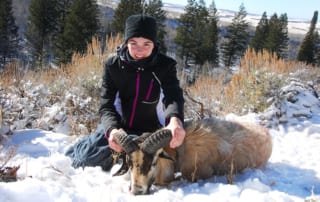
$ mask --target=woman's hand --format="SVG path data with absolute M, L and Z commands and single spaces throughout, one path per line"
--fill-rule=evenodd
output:
M 122 153 L 123 149 L 120 145 L 119 146 L 115 140 L 115 136 L 118 135 L 116 134 L 122 131 L 119 131 L 123 129 L 112 129 L 109 135 L 108 141 L 109 143 L 109 147 L 115 151 L 120 153 L 121 151 Z
M 183 142 L 185 137 L 186 132 L 185 131 L 183 127 L 183 125 L 179 118 L 175 117 L 172 117 L 171 116 L 169 124 L 164 128 L 171 130 L 172 136 L 172 140 L 170 142 L 170 147 L 173 148 L 179 147 Z

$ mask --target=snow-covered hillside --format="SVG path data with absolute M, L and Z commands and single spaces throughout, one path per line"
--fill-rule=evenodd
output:
M 305 34 L 308 30 L 310 25 L 310 21 L 302 20 L 304 19 L 299 19 L 289 18 L 288 21 L 288 30 L 290 34 Z M 179 5 L 172 3 L 164 3 L 164 7 L 163 7 L 168 13 L 168 17 L 174 18 L 178 18 L 180 14 L 184 13 L 184 7 L 183 5 Z M 218 8 L 218 12 L 219 18 L 221 24 L 225 25 L 231 22 L 234 16 L 237 11 L 233 11 L 229 10 L 226 8 Z M 254 14 L 248 13 L 246 19 L 251 25 L 255 27 L 259 22 L 261 18 L 262 14 Z M 319 23 L 317 27 L 320 32 L 320 27 Z M 283 13 L 278 13 L 278 15 L 279 15 Z

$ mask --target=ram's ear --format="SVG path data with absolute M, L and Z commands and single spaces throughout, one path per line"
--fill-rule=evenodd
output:
M 120 156 L 122 163 L 120 169 L 111 176 L 118 176 L 123 175 L 128 172 L 129 168 L 129 165 L 127 161 L 126 156 L 127 155 L 124 154 L 120 155 Z

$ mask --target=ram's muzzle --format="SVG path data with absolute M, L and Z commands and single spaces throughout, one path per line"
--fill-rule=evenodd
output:
M 166 129 L 162 129 L 157 131 L 153 133 L 144 134 L 137 138 L 132 138 L 125 133 L 121 134 L 117 134 L 116 139 L 117 143 L 122 146 L 127 156 L 122 156 L 122 166 L 113 176 L 125 174 L 130 168 L 131 172 L 130 174 L 131 176 L 130 189 L 131 193 L 136 195 L 141 194 L 148 194 L 157 174 L 157 163 L 158 159 L 163 147 L 167 146 L 170 142 L 172 137 L 171 131 Z

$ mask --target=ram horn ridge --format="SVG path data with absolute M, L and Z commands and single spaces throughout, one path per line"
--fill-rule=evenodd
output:
M 121 132 L 116 133 L 115 137 L 115 141 L 122 147 L 125 152 L 125 153 L 129 154 L 134 151 L 138 149 L 138 145 L 133 141 L 132 137 L 128 136 L 128 135 L 125 131 L 121 130 L 119 131 Z
M 146 153 L 151 154 L 155 153 L 158 149 L 168 146 L 172 138 L 172 135 L 170 130 L 168 129 L 161 129 L 153 133 L 147 138 L 144 141 L 141 145 L 141 150 Z

